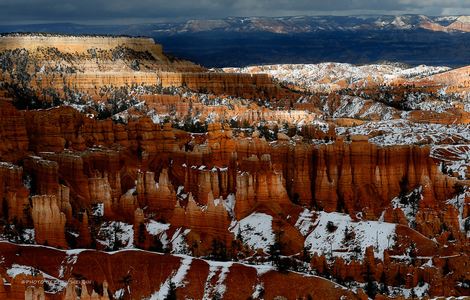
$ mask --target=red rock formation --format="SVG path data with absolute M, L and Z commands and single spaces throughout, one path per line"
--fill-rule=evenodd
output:
M 81 92 L 99 105 L 83 107 L 85 113 L 66 106 L 37 110 L 18 110 L 9 103 L 19 104 L 0 88 L 0 160 L 9 161 L 0 163 L 0 198 L 2 202 L 0 233 L 11 240 L 9 233 L 34 227 L 37 243 L 62 248 L 83 247 L 130 238 L 129 227 L 133 226 L 133 241 L 125 245 L 154 250 L 160 241 L 162 250 L 176 252 L 176 233 L 184 232 L 184 240 L 194 256 L 212 257 L 221 248 L 229 259 L 244 258 L 245 263 L 273 263 L 299 269 L 300 273 L 263 272 L 260 268 L 228 262 L 208 262 L 195 258 L 164 255 L 138 250 L 120 251 L 110 254 L 97 251 L 65 252 L 43 247 L 24 247 L 0 242 L 0 275 L 13 285 L 0 283 L 0 299 L 44 298 L 49 299 L 106 299 L 121 289 L 125 298 L 147 298 L 157 291 L 176 274 L 188 279 L 175 285 L 178 298 L 216 298 L 222 291 L 225 299 L 249 298 L 258 289 L 264 289 L 264 298 L 306 298 L 310 295 L 324 299 L 365 298 L 365 292 L 352 293 L 323 278 L 307 276 L 305 260 L 318 275 L 349 284 L 373 281 L 410 289 L 423 282 L 429 284 L 429 296 L 469 295 L 462 283 L 469 281 L 468 236 L 465 228 L 470 209 L 466 186 L 469 182 L 442 173 L 437 163 L 453 155 L 450 148 L 439 152 L 440 158 L 430 158 L 430 146 L 377 146 L 370 142 L 368 135 L 350 135 L 347 142 L 339 127 L 352 127 L 383 118 L 385 113 L 380 110 L 358 120 L 353 118 L 377 107 L 389 108 L 391 118 L 407 117 L 410 122 L 449 124 L 467 124 L 469 120 L 463 101 L 444 112 L 417 110 L 407 113 L 367 98 L 357 114 L 331 120 L 323 110 L 335 111 L 344 104 L 340 93 L 321 95 L 290 92 L 276 85 L 268 76 L 209 72 L 191 63 L 167 60 L 158 46 L 147 40 L 111 39 L 91 38 L 102 49 L 95 53 L 75 40 L 51 41 L 63 53 L 51 59 L 51 65 L 60 64 L 76 71 L 65 74 L 48 68 L 40 78 L 30 62 L 27 67 L 32 76 L 27 88 L 37 92 L 40 101 L 59 101 L 43 92 L 54 88 L 60 98 L 68 93 Z M 347 212 L 353 220 L 379 219 L 396 224 L 394 243 L 384 254 L 383 261 L 375 258 L 373 248 L 368 248 L 361 261 L 353 260 L 347 251 L 342 259 L 315 255 L 310 259 L 306 236 L 318 225 L 310 217 L 299 223 L 301 212 L 305 211 Z M 267 245 L 256 253 L 229 227 L 254 212 L 269 214 L 275 239 L 259 236 Z M 72 281 L 54 295 L 48 292 L 47 286 L 22 284 L 7 273 L 13 264 L 37 267 L 49 276 Z M 416 80 L 418 91 L 434 92 L 446 85 L 450 91 L 465 91 L 467 68 Z M 119 121 L 101 120 L 100 107 L 116 105 L 115 100 L 128 97 L 146 101 L 121 112 Z M 410 209 L 391 201 L 419 188 L 420 194 L 410 217 Z M 32 47 L 38 41 L 30 41 L 28 53 L 31 62 L 42 63 L 45 58 L 43 50 Z M 378 92 L 373 78 L 365 78 L 361 83 L 367 96 Z M 164 227 L 164 232 L 152 235 L 147 225 L 152 224 Z M 398 91 L 408 92 L 405 79 L 393 83 Z M 464 143 L 465 135 L 460 132 L 459 139 L 449 138 L 441 143 Z M 130 62 L 135 59 L 141 63 L 141 72 L 133 72 Z M 0 72 L 0 79 L 12 84 L 10 71 Z M 123 51 L 124 58 L 113 59 L 112 51 Z M 337 88 L 350 86 L 341 78 L 336 82 Z M 115 230 L 109 237 L 101 233 L 109 227 Z M 207 125 L 207 133 L 186 132 L 178 127 L 201 132 Z M 71 55 L 75 60 L 63 60 L 60 55 Z M 118 88 L 123 88 L 121 96 L 112 93 Z M 128 49 L 116 48 L 129 42 Z
M 15 161 L 28 151 L 28 138 L 26 132 L 26 127 L 24 119 L 21 112 L 17 111 L 8 101 L 0 101 L 0 118 L 1 122 L 0 131 L 0 161 Z
M 23 224 L 27 224 L 27 211 L 29 208 L 29 203 L 28 196 L 29 198 L 29 193 L 27 189 L 23 188 L 16 192 L 8 191 L 6 195 L 6 200 L 8 211 L 8 218 L 9 222 L 14 222 L 12 223 L 18 222 Z
M 229 244 L 233 239 L 232 235 L 228 230 L 231 221 L 229 215 L 222 202 L 224 199 L 214 199 L 211 192 L 209 193 L 207 202 L 205 206 L 198 205 L 190 193 L 186 207 L 177 206 L 174 210 L 174 213 L 170 221 L 173 226 L 178 227 L 190 228 L 191 230 L 190 234 L 188 238 L 189 245 L 193 244 L 193 240 L 199 244 L 198 249 L 202 254 L 211 247 L 211 243 L 213 239 Z
M 446 26 L 444 26 L 434 22 L 428 21 L 421 22 L 419 26 L 422 28 L 433 31 L 438 31 L 449 32 L 453 31 L 470 32 L 470 23 L 468 17 L 469 16 L 460 16 L 453 22 Z
M 101 174 L 97 174 L 93 177 L 88 179 L 88 183 L 90 194 L 90 201 L 94 204 L 98 203 L 102 203 L 104 207 L 104 216 L 110 218 L 114 217 L 113 206 L 113 201 L 111 192 L 111 188 L 106 173 L 103 177 Z
M 130 189 L 124 194 L 119 198 L 119 203 L 114 205 L 114 210 L 118 212 L 118 214 L 117 218 L 123 218 L 126 220 L 131 220 L 134 216 L 134 212 L 139 206 L 138 200 L 136 195 L 134 195 L 134 189 Z
M 237 201 L 235 207 L 235 214 L 238 220 L 248 215 L 256 205 L 263 205 L 270 208 L 275 212 L 279 212 L 282 210 L 281 205 L 289 205 L 290 203 L 285 186 L 285 182 L 282 173 L 271 169 L 271 159 L 269 155 L 265 154 L 259 159 L 255 155 L 243 161 L 241 169 L 244 171 L 237 175 L 236 196 Z
M 27 219 L 26 211 L 29 206 L 29 199 L 28 201 L 29 192 L 27 188 L 23 186 L 23 170 L 21 167 L 8 163 L 0 163 L 0 194 L 5 198 L 8 215 L 8 219 L 10 222 L 15 220 L 21 223 L 25 223 Z
M 82 214 L 82 218 L 79 229 L 79 236 L 77 244 L 77 246 L 82 248 L 86 248 L 90 246 L 92 242 L 89 225 L 88 216 L 88 215 L 86 211 Z
M 318 206 L 328 211 L 332 211 L 344 209 L 349 212 L 360 211 L 366 207 L 371 210 L 376 217 L 380 215 L 384 208 L 389 205 L 392 198 L 400 193 L 400 189 L 408 191 L 421 185 L 428 184 L 428 192 L 422 202 L 432 207 L 443 205 L 441 201 L 451 198 L 454 191 L 452 186 L 457 182 L 442 174 L 429 156 L 429 148 L 423 147 L 406 146 L 388 147 L 381 148 L 367 142 L 356 142 L 350 143 L 338 142 L 331 145 L 322 145 L 314 150 L 314 198 Z
M 465 67 L 454 69 L 447 72 L 442 73 L 423 78 L 422 80 L 416 82 L 415 84 L 421 86 L 430 87 L 428 86 L 441 88 L 446 86 L 446 92 L 449 93 L 465 91 L 469 88 L 470 82 L 468 79 L 468 75 L 470 74 L 470 67 L 466 66 Z
M 384 221 L 390 223 L 395 223 L 403 225 L 407 225 L 408 221 L 403 211 L 399 208 L 393 208 L 389 207 L 385 209 L 384 214 Z
M 176 202 L 176 193 L 169 179 L 168 173 L 168 169 L 163 169 L 159 176 L 158 182 L 155 182 L 154 176 L 155 176 L 153 172 L 144 172 L 146 173 L 139 172 L 137 175 L 137 184 L 136 188 L 137 196 L 142 204 L 148 205 L 149 209 L 160 213 L 164 215 L 170 213 L 174 209 Z
M 33 184 L 32 189 L 37 194 L 41 194 L 58 195 L 59 186 L 58 165 L 55 161 L 47 160 L 37 156 L 31 156 L 26 158 L 24 162 L 25 171 L 32 176 L 32 180 Z
M 42 196 L 33 196 L 32 199 L 32 212 L 31 212 L 34 224 L 35 232 L 35 239 L 38 244 L 45 244 L 61 248 L 66 248 L 67 244 L 65 240 L 65 228 L 66 218 L 65 214 L 61 212 L 57 198 L 55 196 L 47 195 Z

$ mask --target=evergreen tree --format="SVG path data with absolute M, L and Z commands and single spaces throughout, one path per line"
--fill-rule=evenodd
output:
M 374 281 L 371 273 L 370 267 L 371 266 L 367 265 L 366 276 L 366 285 L 365 289 L 366 293 L 370 298 L 374 299 L 377 293 L 378 289 L 376 282 Z
M 174 282 L 170 281 L 169 286 L 168 294 L 167 295 L 164 299 L 167 300 L 177 300 L 176 290 L 176 286 Z
M 227 249 L 224 243 L 216 239 L 213 239 L 212 242 L 211 252 L 210 255 L 212 259 L 223 261 L 227 261 L 228 259 Z
M 275 241 L 273 245 L 270 245 L 268 252 L 270 256 L 270 259 L 273 263 L 273 265 L 276 269 L 277 270 L 281 272 L 285 272 L 288 270 L 289 264 L 288 259 L 281 258 L 281 254 L 283 249 L 283 245 L 281 241 L 282 232 L 276 232 L 275 235 Z
M 145 225 L 144 223 L 140 223 L 139 225 L 138 232 L 138 242 L 140 245 L 144 243 L 146 238 L 145 233 Z
M 383 271 L 380 280 L 381 284 L 381 288 L 380 290 L 381 294 L 386 295 L 388 295 L 390 291 L 389 290 L 387 283 L 386 273 L 387 272 Z

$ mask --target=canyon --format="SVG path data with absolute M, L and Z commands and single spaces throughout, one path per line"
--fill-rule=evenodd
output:
M 37 34 L 11 34 L 0 37 L 0 221 L 0 299 L 398 299 L 452 297 L 470 297 L 470 105 L 468 67 L 457 68 L 382 64 L 362 66 L 335 63 L 255 66 L 240 68 L 209 69 L 191 62 L 165 55 L 162 46 L 147 38 Z

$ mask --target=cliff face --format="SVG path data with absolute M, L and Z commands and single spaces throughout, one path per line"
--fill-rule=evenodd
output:
M 285 188 L 285 181 L 281 172 L 273 170 L 270 165 L 270 156 L 265 154 L 259 159 L 254 155 L 242 161 L 242 167 L 240 172 L 236 178 L 236 197 L 237 201 L 235 207 L 235 214 L 237 218 L 241 219 L 249 214 L 254 206 L 261 205 L 267 206 L 276 212 L 282 212 L 282 205 L 288 205 L 291 203 Z M 248 166 L 243 168 L 244 164 Z
M 350 143 L 338 142 L 332 145 L 321 146 L 314 150 L 314 198 L 319 206 L 328 211 L 335 211 L 339 208 L 348 211 L 361 211 L 366 209 L 376 217 L 380 215 L 384 207 L 390 204 L 391 199 L 390 195 L 396 195 L 413 189 L 419 186 L 426 186 L 427 195 L 421 202 L 421 206 L 434 208 L 442 205 L 442 200 L 450 198 L 454 192 L 453 186 L 457 181 L 447 177 L 439 172 L 438 167 L 429 155 L 430 148 L 420 147 L 401 146 L 381 148 L 366 142 L 356 142 Z
M 125 125 L 115 124 L 109 121 L 97 121 L 81 116 L 71 109 L 57 110 L 29 112 L 25 116 L 28 125 L 29 145 L 44 158 L 32 157 L 25 160 L 25 167 L 34 178 L 42 178 L 34 181 L 33 188 L 39 194 L 58 194 L 59 182 L 64 181 L 77 196 L 77 202 L 88 205 L 99 202 L 106 203 L 105 211 L 117 210 L 119 200 L 129 189 L 136 188 L 138 202 L 155 211 L 171 211 L 175 205 L 177 187 L 171 182 L 170 177 L 192 194 L 201 205 L 207 204 L 209 191 L 216 198 L 232 193 L 237 194 L 238 201 L 235 210 L 238 217 L 248 214 L 256 203 L 271 206 L 298 203 L 314 205 L 327 211 L 337 211 L 354 212 L 367 210 L 371 217 L 378 218 L 384 206 L 389 205 L 393 197 L 422 185 L 426 185 L 427 196 L 422 202 L 423 207 L 439 207 L 444 200 L 451 198 L 457 180 L 441 174 L 427 147 L 403 146 L 382 148 L 361 140 L 349 143 L 339 140 L 335 144 L 293 146 L 281 140 L 274 144 L 269 144 L 262 138 L 233 138 L 230 130 L 219 125 L 210 125 L 206 143 L 194 146 L 192 151 L 184 151 L 186 140 L 176 140 L 177 132 L 166 126 L 153 125 L 145 119 Z M 154 170 L 160 170 L 157 181 L 154 171 L 140 173 L 135 171 L 139 160 L 136 155 L 140 152 L 145 153 L 141 163 Z M 80 152 L 87 144 L 106 147 L 128 147 L 129 152 L 96 149 L 91 151 Z M 77 136 L 81 137 L 83 143 L 73 143 Z M 174 162 L 170 165 L 164 160 L 171 158 Z M 64 145 L 70 152 L 63 152 Z M 70 121 L 62 123 L 62 118 Z M 49 120 L 43 123 L 36 120 Z M 62 152 L 58 154 L 46 151 Z
M 0 150 L 0 156 L 3 161 L 14 161 L 20 157 L 22 153 L 26 152 L 28 149 L 28 139 L 27 137 L 25 121 L 21 113 L 14 108 L 9 101 L 0 101 L 0 116 L 2 120 L 2 126 L 0 130 L 0 137 L 1 141 Z
M 54 247 L 64 248 L 68 247 L 65 240 L 65 227 L 66 219 L 65 214 L 60 211 L 59 205 L 56 196 L 34 196 L 32 199 L 32 211 L 31 213 L 34 225 L 35 233 L 35 239 L 37 243 L 42 244 L 50 245 Z
M 288 234 L 288 238 L 282 237 L 286 252 L 295 253 L 301 252 L 305 237 L 299 233 L 295 218 L 299 213 L 299 204 L 313 207 L 326 212 L 343 212 L 353 216 L 373 220 L 383 217 L 385 221 L 409 227 L 409 213 L 405 207 L 397 207 L 393 199 L 421 187 L 421 198 L 414 219 L 414 228 L 395 232 L 397 240 L 411 241 L 423 255 L 431 255 L 436 248 L 429 239 L 434 238 L 446 245 L 449 239 L 441 230 L 447 227 L 454 238 L 465 239 L 461 232 L 461 220 L 468 216 L 468 197 L 463 199 L 462 213 L 447 203 L 456 194 L 455 185 L 464 183 L 458 179 L 442 174 L 436 159 L 430 157 L 430 147 L 414 146 L 381 147 L 355 137 L 351 143 L 339 139 L 334 143 L 326 145 L 293 144 L 282 139 L 270 144 L 263 138 L 234 136 L 231 129 L 218 124 L 211 125 L 204 137 L 181 135 L 180 131 L 141 120 L 124 125 L 89 119 L 69 109 L 58 110 L 31 111 L 22 115 L 28 125 L 27 143 L 36 154 L 25 158 L 23 168 L 31 179 L 31 192 L 42 195 L 32 197 L 30 224 L 28 209 L 28 190 L 23 184 L 22 167 L 4 164 L 3 194 L 9 204 L 8 215 L 34 227 L 36 243 L 63 248 L 79 245 L 90 247 L 110 229 L 103 220 L 117 220 L 132 225 L 132 243 L 146 249 L 162 248 L 171 251 L 187 251 L 199 255 L 214 253 L 214 242 L 227 246 L 238 242 L 237 234 L 241 234 L 241 241 L 248 227 L 243 227 L 244 222 L 251 222 L 252 213 L 258 211 L 273 216 L 272 229 Z M 346 278 L 344 273 L 363 274 L 363 268 L 337 262 L 337 271 L 328 271 L 338 278 Z M 152 218 L 158 218 L 164 231 L 152 231 Z M 406 243 L 394 250 L 397 255 L 407 251 Z M 386 276 L 397 276 L 403 271 L 397 271 L 392 267 Z M 454 246 L 441 255 L 448 255 L 462 248 Z M 77 235 L 68 235 L 65 230 L 67 224 Z M 176 242 L 168 244 L 168 238 L 179 240 L 183 248 Z M 251 252 L 249 244 L 240 248 L 247 253 Z M 83 143 L 70 142 L 79 135 Z M 42 114 L 49 123 L 37 121 Z M 445 293 L 435 285 L 435 294 Z M 233 222 L 239 222 L 241 230 L 235 229 Z M 427 278 L 423 272 L 416 278 Z M 424 240 L 417 235 L 416 231 L 425 236 Z M 441 283 L 451 279 L 440 277 Z M 70 121 L 61 123 L 61 118 L 66 118 Z M 321 269 L 316 261 L 312 266 Z M 357 280 L 364 280 L 361 276 L 357 274 Z M 292 221 L 284 218 L 291 215 Z M 84 152 L 88 145 L 94 145 Z M 136 209 L 142 209 L 137 216 Z M 391 285 L 399 283 L 390 280 Z
M 27 210 L 29 206 L 29 199 L 28 201 L 29 192 L 28 188 L 23 185 L 23 170 L 22 168 L 9 163 L 2 162 L 0 165 L 0 193 L 3 199 L 3 204 L 6 209 L 2 211 L 2 217 L 11 222 L 27 223 Z
M 461 16 L 459 17 L 458 17 L 452 22 L 446 26 L 441 25 L 430 21 L 424 22 L 419 26 L 423 28 L 434 31 L 440 31 L 449 32 L 456 31 L 469 32 L 470 30 L 470 23 L 468 17 L 469 16 Z
M 405 86 L 404 71 L 391 66 L 374 67 L 381 76 L 359 74 L 360 80 L 344 66 L 329 65 L 327 73 L 321 75 L 338 85 L 338 91 L 314 92 L 324 80 L 302 90 L 295 81 L 287 89 L 267 75 L 238 74 L 209 71 L 188 62 L 166 59 L 159 46 L 147 39 L 74 38 L 22 36 L 18 40 L 8 35 L 0 50 L 0 62 L 6 63 L 1 73 L 0 96 L 0 238 L 13 243 L 0 243 L 0 276 L 6 280 L 0 286 L 0 298 L 100 299 L 161 297 L 174 292 L 180 298 L 296 298 L 317 295 L 323 299 L 374 297 L 378 292 L 386 297 L 414 292 L 419 296 L 467 296 L 468 264 L 468 239 L 470 210 L 468 148 L 468 119 L 464 98 L 437 92 L 436 82 L 451 86 L 443 78 L 462 79 L 454 73 L 423 76 L 436 69 L 413 70 L 418 76 L 407 78 L 418 87 Z M 37 282 L 53 278 L 57 285 Z M 295 71 L 291 79 L 302 80 Z M 14 245 L 36 243 L 34 247 Z M 401 75 L 386 74 L 391 69 Z M 381 81 L 392 77 L 389 85 Z M 24 51 L 14 50 L 24 44 Z
M 156 183 L 155 178 L 155 172 L 137 173 L 136 190 L 137 194 L 141 200 L 141 203 L 145 203 L 149 208 L 150 210 L 155 211 L 161 214 L 167 214 L 172 212 L 176 204 L 176 195 L 175 190 L 169 179 L 168 171 L 167 169 L 163 169 L 160 174 Z
M 434 209 L 443 206 L 445 201 L 453 196 L 456 179 L 443 175 L 430 155 L 428 147 L 409 146 L 379 147 L 366 141 L 345 142 L 341 140 L 329 145 L 292 145 L 281 140 L 271 145 L 263 139 L 233 137 L 230 129 L 217 125 L 211 125 L 205 142 L 193 145 L 193 149 L 184 151 L 186 140 L 176 140 L 177 132 L 168 127 L 156 125 L 143 120 L 123 126 L 106 121 L 97 121 L 84 118 L 77 114 L 75 118 L 70 118 L 66 128 L 62 127 L 60 120 L 68 115 L 58 111 L 30 112 L 25 116 L 30 120 L 31 135 L 30 147 L 39 151 L 59 151 L 66 143 L 70 150 L 61 153 L 37 152 L 44 158 L 32 157 L 25 160 L 25 167 L 34 179 L 33 189 L 36 193 L 58 195 L 60 182 L 64 182 L 71 190 L 77 205 L 104 204 L 104 215 L 108 217 L 119 214 L 121 206 L 137 203 L 169 218 L 176 204 L 178 186 L 189 192 L 200 205 L 207 205 L 210 192 L 213 198 L 226 197 L 231 193 L 236 195 L 235 215 L 239 220 L 250 214 L 254 206 L 261 205 L 278 213 L 291 204 L 313 205 L 326 211 L 363 212 L 373 219 L 378 218 L 394 197 L 412 190 L 420 186 L 425 186 L 425 196 L 420 203 L 420 207 Z M 128 147 L 126 151 L 101 150 L 97 149 L 79 152 L 84 145 L 73 144 L 72 139 L 80 135 L 84 141 L 92 141 L 93 145 L 105 147 Z M 48 123 L 36 123 L 36 114 L 44 116 Z M 132 204 L 124 215 L 131 216 L 136 207 Z M 135 169 L 140 165 L 150 170 L 141 173 Z M 93 132 L 90 128 L 102 128 L 102 132 Z M 146 154 L 141 158 L 136 157 L 141 151 Z

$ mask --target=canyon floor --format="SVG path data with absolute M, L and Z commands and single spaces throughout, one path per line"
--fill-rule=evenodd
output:
M 395 64 L 355 65 L 339 63 L 252 66 L 240 68 L 211 69 L 164 54 L 162 47 L 149 38 L 39 34 L 7 34 L 0 37 L 0 299 L 419 299 L 465 299 L 470 296 L 470 67 L 457 68 Z

